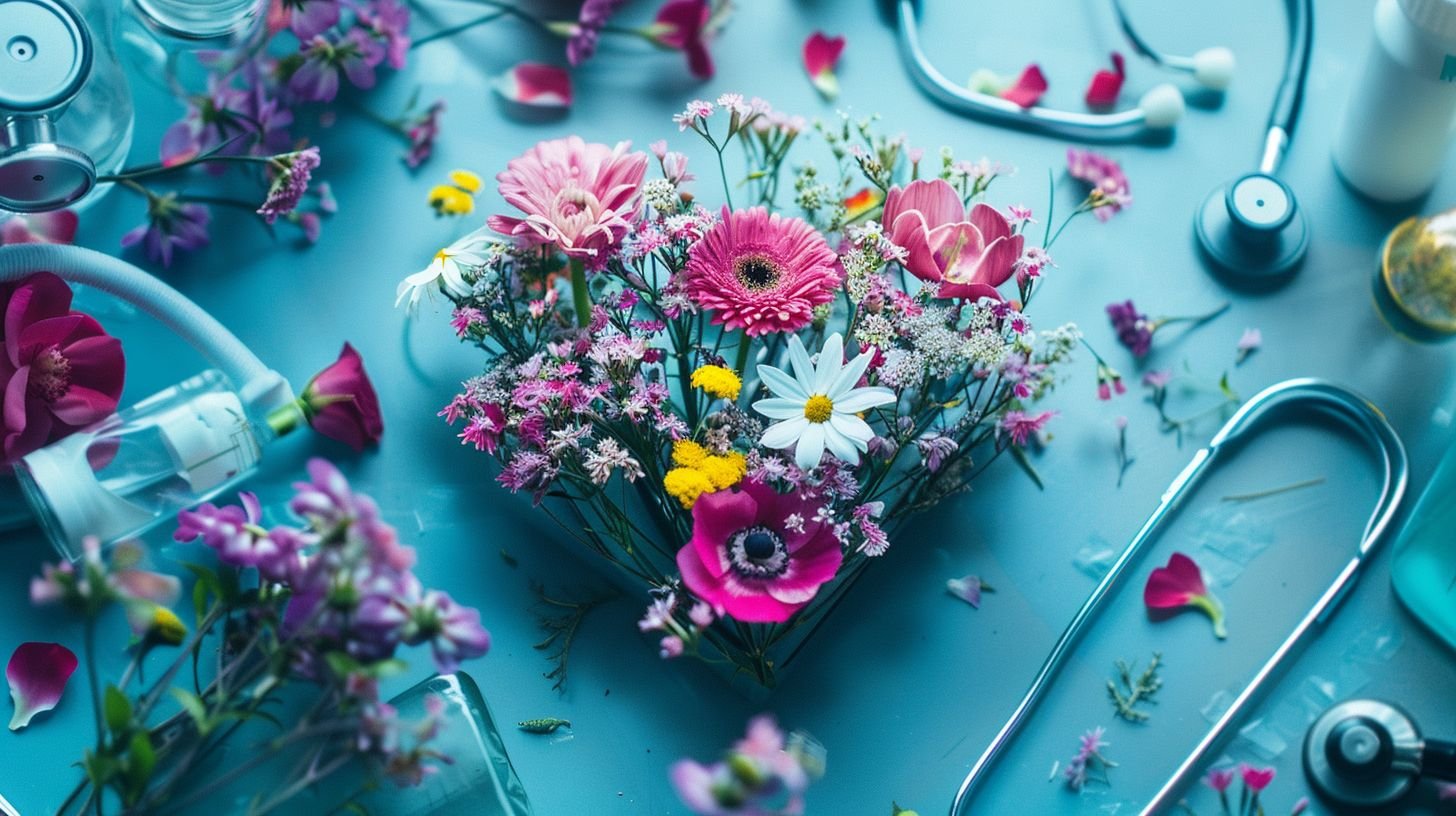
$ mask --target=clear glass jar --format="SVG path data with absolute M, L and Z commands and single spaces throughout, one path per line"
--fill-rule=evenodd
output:
M 230 382 L 218 371 L 207 371 L 23 458 L 15 469 L 27 499 L 47 536 L 62 554 L 74 560 L 80 556 L 82 538 L 94 535 L 105 544 L 132 537 L 220 493 L 250 474 L 256 467 L 270 432 L 252 424 Z

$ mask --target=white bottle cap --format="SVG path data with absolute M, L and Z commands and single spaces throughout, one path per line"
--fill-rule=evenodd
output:
M 1417 27 L 1443 40 L 1456 39 L 1456 0 L 1399 0 L 1399 5 L 1409 20 Z

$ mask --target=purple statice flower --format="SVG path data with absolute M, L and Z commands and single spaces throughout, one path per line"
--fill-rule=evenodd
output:
M 1068 175 L 1091 186 L 1088 201 L 1098 219 L 1104 222 L 1132 202 L 1129 182 L 1120 165 L 1109 157 L 1090 150 L 1069 148 L 1067 152 Z
M 208 225 L 210 221 L 210 212 L 204 205 L 181 202 L 175 192 L 151 197 L 148 204 L 148 222 L 129 231 L 121 237 L 121 247 L 128 248 L 141 243 L 149 260 L 170 268 L 174 250 L 194 251 L 209 243 Z
M 288 89 L 304 101 L 331 102 L 338 92 L 340 70 L 356 88 L 371 89 L 375 82 L 374 70 L 386 57 L 386 46 L 365 29 L 356 27 L 351 29 L 335 42 L 321 35 L 310 38 L 302 51 L 303 61 L 288 79 Z
M 405 125 L 404 133 L 411 145 L 403 158 L 405 163 L 410 168 L 420 167 L 432 155 L 434 144 L 440 130 L 440 117 L 445 109 L 445 101 L 439 100 L 430 105 L 420 116 Z
M 601 30 L 606 26 L 610 19 L 625 4 L 626 0 L 585 0 L 582 5 L 577 22 L 570 30 L 570 36 L 567 41 L 566 50 L 568 61 L 575 68 L 590 59 L 595 54 Z
M 1079 739 L 1079 748 L 1077 753 L 1069 762 L 1064 771 L 1064 777 L 1069 788 L 1079 792 L 1089 780 L 1089 772 L 1094 765 L 1099 765 L 1105 768 L 1114 765 L 1101 754 L 1101 750 L 1109 745 L 1103 739 L 1106 730 L 1100 726 L 1084 733 Z
M 448 594 L 437 590 L 429 590 L 410 608 L 408 621 L 405 625 L 402 638 L 407 645 L 429 643 L 439 672 L 443 674 L 454 672 L 462 659 L 483 656 L 490 649 L 490 635 L 481 625 L 479 612 L 475 609 L 457 604 Z
M 296 209 L 307 191 L 312 172 L 321 163 L 318 147 L 310 147 L 302 150 L 274 157 L 275 173 L 266 199 L 256 212 L 270 225 L 280 216 L 288 215 Z
M 340 19 L 341 3 L 337 0 L 281 0 L 282 9 L 287 15 L 288 27 L 299 40 L 305 42 L 321 34 L 336 25 Z
M 374 0 L 360 7 L 358 13 L 360 23 L 366 26 L 384 42 L 387 63 L 395 70 L 402 70 L 406 65 L 411 42 L 408 32 L 410 13 L 408 7 L 399 0 Z
M 1020 410 L 1010 410 L 1005 413 L 998 424 L 999 430 L 1007 435 L 1016 446 L 1024 447 L 1031 438 L 1042 431 L 1045 426 L 1055 415 L 1055 411 L 1045 411 L 1035 414 L 1029 414 Z
M 930 472 L 935 473 L 943 466 L 945 459 L 953 454 L 959 449 L 959 445 L 953 437 L 936 434 L 928 434 L 915 440 L 915 444 L 920 453 L 926 467 Z
M 1139 312 L 1132 300 L 1121 301 L 1106 305 L 1106 311 L 1121 344 L 1128 348 L 1135 357 L 1142 357 L 1147 355 L 1151 348 L 1155 325 L 1149 320 L 1147 315 Z

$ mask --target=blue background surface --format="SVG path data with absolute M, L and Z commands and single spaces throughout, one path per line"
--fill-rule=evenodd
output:
M 559 696 L 543 678 L 529 580 L 563 592 L 603 587 L 599 574 L 523 504 L 494 487 L 486 458 L 460 446 L 435 413 L 483 360 L 455 342 L 442 314 L 428 313 L 409 330 L 392 306 L 394 287 L 464 226 L 430 214 L 424 192 L 454 166 L 491 174 L 535 141 L 574 132 L 595 141 L 666 139 L 693 154 L 703 200 L 718 199 L 704 154 L 668 121 L 687 98 L 737 90 L 805 115 L 832 116 L 801 74 L 799 45 L 814 28 L 848 35 L 839 106 L 908 133 L 912 144 L 1015 164 L 1021 172 L 997 182 L 991 200 L 1044 208 L 1047 167 L 1061 169 L 1065 143 L 977 124 L 932 107 L 900 69 L 891 31 L 868 2 L 746 0 L 714 49 L 719 76 L 702 87 L 685 76 L 679 57 L 610 44 L 577 78 L 578 105 L 562 118 L 523 122 L 494 99 L 488 79 L 524 57 L 559 61 L 559 44 L 509 23 L 415 51 L 412 66 L 365 103 L 390 114 L 419 86 L 423 100 L 445 97 L 449 107 L 436 158 L 418 175 L 402 169 L 394 137 L 349 112 L 316 136 L 342 207 L 313 249 L 278 241 L 231 213 L 218 213 L 213 245 L 160 275 L 214 313 L 299 386 L 348 339 L 361 350 L 380 392 L 388 430 L 380 450 L 357 458 L 331 443 L 299 438 L 282 443 L 250 486 L 276 504 L 311 453 L 333 456 L 421 551 L 421 578 L 480 608 L 496 640 L 490 656 L 469 666 L 502 723 L 549 715 L 572 719 L 574 731 L 547 738 L 507 731 L 507 747 L 540 815 L 683 813 L 667 783 L 666 766 L 683 754 L 710 760 L 762 709 L 828 745 L 829 775 L 811 791 L 810 814 L 888 814 L 891 798 L 924 814 L 943 813 L 963 774 L 1014 705 L 1057 634 L 1095 582 L 1073 563 L 1080 550 L 1125 542 L 1211 426 L 1179 449 L 1137 392 L 1099 404 L 1085 356 L 1052 402 L 1061 412 L 1050 449 L 1036 460 L 1047 488 L 1040 492 L 1008 462 L 910 529 L 823 630 L 769 702 L 748 702 L 700 666 L 664 664 L 634 627 L 642 599 L 621 599 L 589 619 L 572 653 L 570 687 Z M 1359 200 L 1336 179 L 1329 158 L 1330 134 L 1369 37 L 1370 2 L 1321 0 L 1305 112 L 1283 174 L 1307 208 L 1315 243 L 1295 283 L 1266 297 L 1231 293 L 1203 272 L 1191 240 L 1191 214 L 1210 189 L 1252 167 L 1285 48 L 1284 14 L 1275 0 L 1188 4 L 1128 0 L 1145 37 L 1174 53 L 1225 43 L 1238 53 L 1240 73 L 1221 108 L 1191 110 L 1170 145 L 1109 147 L 1129 173 L 1136 202 L 1108 224 L 1080 223 L 1066 234 L 1033 316 L 1043 328 L 1072 320 L 1135 381 L 1141 371 L 1116 347 L 1101 306 L 1131 296 L 1151 314 L 1195 314 L 1232 299 L 1232 313 L 1186 337 L 1161 337 L 1150 366 L 1189 366 L 1211 382 L 1228 366 L 1243 328 L 1262 328 L 1266 347 L 1232 374 L 1244 396 L 1287 376 L 1321 375 L 1351 385 L 1383 405 L 1409 445 L 1418 489 L 1451 436 L 1451 350 L 1398 340 L 1375 315 L 1369 294 L 1378 241 L 1403 216 L 1456 203 L 1456 183 L 1448 173 L 1428 200 L 1400 209 Z M 1206 725 L 1200 710 L 1251 672 L 1353 549 L 1377 484 L 1359 444 L 1326 427 L 1278 427 L 1218 473 L 1163 536 L 971 812 L 1126 813 L 1168 773 Z M 1431 734 L 1456 733 L 1452 655 L 1396 604 L 1384 552 L 1333 624 L 1258 712 L 1265 724 L 1234 749 L 1234 758 L 1273 759 L 1281 772 L 1265 802 L 1280 814 L 1305 790 L 1294 745 L 1305 706 L 1357 692 L 1403 701 Z M 1125 49 L 1103 0 L 1030 0 L 999 12 L 993 3 L 928 2 L 925 44 L 954 78 L 986 65 L 1006 74 L 1039 60 L 1051 80 L 1049 103 L 1077 108 L 1086 79 L 1112 49 Z M 1196 615 L 1150 625 L 1137 597 L 1143 574 L 1175 548 L 1193 552 L 1219 538 L 1268 545 L 1221 591 L 1229 611 L 1230 640 L 1216 644 Z M 77 684 L 53 714 L 23 733 L 0 732 L 0 791 L 27 816 L 50 811 L 75 777 L 70 765 L 91 738 L 85 695 Z M 25 585 L 52 554 L 35 535 L 7 540 L 0 596 L 0 653 L 27 639 L 80 644 L 79 628 L 27 605 Z M 202 362 L 146 322 L 91 297 L 82 301 L 128 343 L 128 402 L 199 371 Z M 1155 648 L 1166 653 L 1165 687 L 1150 726 L 1114 724 L 1102 685 L 1115 659 L 1145 660 Z M 1069 758 L 1083 729 L 1109 725 L 1114 785 L 1079 798 L 1045 781 L 1052 760 Z M 80 242 L 109 250 L 140 217 L 141 203 L 122 190 L 85 215 Z M 132 164 L 149 159 L 176 106 L 136 79 L 139 112 Z M 997 588 L 978 612 L 944 594 L 944 580 L 977 572 Z M 1218 497 L 1324 476 L 1323 486 L 1232 509 Z M 1133 467 L 1117 488 L 1114 417 L 1127 415 Z M 1133 59 L 1127 99 L 1165 78 Z M 467 4 L 431 3 L 448 22 L 477 12 Z M 103 651 L 103 676 L 122 667 L 117 649 Z M 646 19 L 652 4 L 634 3 L 622 19 Z M 1075 204 L 1074 189 L 1058 186 L 1059 207 Z

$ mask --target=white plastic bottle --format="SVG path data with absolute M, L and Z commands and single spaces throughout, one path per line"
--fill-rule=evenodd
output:
M 1334 139 L 1334 161 L 1341 176 L 1354 188 L 1375 199 L 1392 202 L 1412 200 L 1431 189 L 1440 174 L 1456 119 L 1456 0 L 1378 0 L 1375 8 L 1374 37 L 1362 74 L 1354 85 Z

